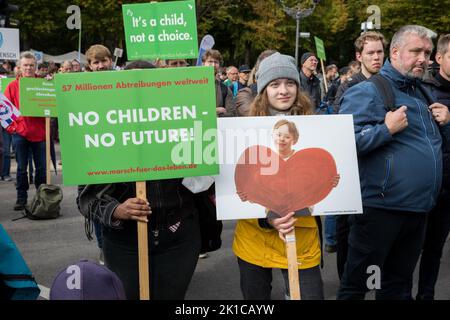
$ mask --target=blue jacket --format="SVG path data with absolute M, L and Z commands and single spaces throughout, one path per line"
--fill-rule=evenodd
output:
M 340 114 L 353 114 L 363 205 L 369 207 L 412 212 L 429 212 L 435 204 L 440 189 L 442 177 L 442 163 L 441 138 L 438 127 L 429 111 L 426 100 L 420 91 L 421 81 L 404 76 L 394 69 L 387 59 L 380 73 L 391 82 L 395 98 L 395 106 L 399 107 L 403 105 L 407 106 L 408 128 L 391 136 L 384 122 L 385 116 L 388 111 L 377 89 L 373 83 L 366 81 L 354 86 L 347 90 L 341 101 Z
M 32 274 L 17 247 L 6 232 L 0 223 L 0 300 L 36 300 L 39 296 L 40 290 L 32 275 Z

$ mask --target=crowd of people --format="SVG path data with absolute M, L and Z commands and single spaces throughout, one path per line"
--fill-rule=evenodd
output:
M 282 269 L 288 299 L 289 293 L 285 247 L 285 235 L 292 230 L 296 232 L 301 299 L 324 299 L 321 271 L 323 250 L 337 255 L 337 268 L 340 281 L 337 299 L 364 299 L 367 292 L 368 266 L 378 266 L 381 271 L 381 286 L 376 291 L 376 299 L 423 300 L 433 299 L 442 253 L 450 228 L 449 186 L 450 162 L 449 140 L 450 102 L 450 34 L 439 36 L 433 66 L 430 61 L 433 50 L 433 32 L 423 26 L 409 25 L 400 28 L 389 41 L 378 31 L 363 32 L 355 41 L 355 59 L 340 68 L 335 64 L 328 64 L 323 75 L 317 70 L 318 58 L 312 51 L 302 54 L 298 67 L 293 57 L 268 49 L 260 54 L 253 68 L 246 65 L 224 67 L 220 51 L 213 49 L 207 50 L 202 57 L 202 65 L 215 67 L 216 116 L 225 117 L 331 114 L 353 114 L 363 207 L 363 214 L 353 215 L 326 216 L 322 241 L 322 220 L 309 215 L 298 217 L 293 212 L 283 217 L 273 215 L 263 219 L 239 220 L 236 226 L 233 247 L 240 273 L 240 285 L 244 299 L 271 299 L 272 269 Z M 139 299 L 138 259 L 136 221 L 149 222 L 150 285 L 153 299 L 183 299 L 195 270 L 198 258 L 206 258 L 208 249 L 203 246 L 200 219 L 205 213 L 197 195 L 185 188 L 181 179 L 147 181 L 147 201 L 137 198 L 134 184 L 130 183 L 78 186 L 77 205 L 86 222 L 88 238 L 94 230 L 103 263 L 116 274 L 123 284 L 127 299 Z M 11 134 L 18 166 L 16 179 L 17 199 L 14 210 L 22 210 L 27 204 L 30 158 L 34 163 L 34 183 L 38 188 L 45 178 L 45 144 L 43 118 L 25 117 L 23 131 Z M 35 57 L 29 52 L 22 53 L 18 62 L 17 79 L 4 88 L 5 96 L 20 109 L 18 83 L 20 77 L 45 77 L 54 72 L 108 71 L 114 68 L 111 53 L 105 46 L 96 44 L 86 51 L 87 64 L 83 66 L 76 60 L 63 62 L 59 67 L 51 63 L 37 66 Z M 189 62 L 185 58 L 163 61 L 136 61 L 126 65 L 125 70 L 138 69 L 189 67 Z M 10 133 L 3 130 L 4 152 L 1 179 L 10 182 Z M 280 137 L 291 143 L 299 139 L 297 129 L 287 120 L 275 128 Z M 413 273 L 420 258 L 420 273 L 417 296 L 412 295 Z M 204 199 L 213 201 L 213 186 Z M 288 152 L 282 158 L 288 159 L 292 154 Z M 241 200 L 246 201 L 245 194 L 239 194 Z

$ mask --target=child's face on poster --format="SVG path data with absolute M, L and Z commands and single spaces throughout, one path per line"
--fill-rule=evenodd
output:
M 292 147 L 296 142 L 293 134 L 290 133 L 288 125 L 285 124 L 274 130 L 273 133 L 274 144 L 279 153 L 283 154 L 287 152 L 292 150 Z

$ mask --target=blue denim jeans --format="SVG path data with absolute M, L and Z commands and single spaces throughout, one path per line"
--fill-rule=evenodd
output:
M 336 237 L 336 217 L 333 215 L 327 215 L 325 218 L 325 244 L 332 246 L 334 246 L 337 244 Z
M 16 188 L 17 192 L 17 200 L 27 200 L 27 193 L 29 186 L 27 169 L 30 153 L 33 157 L 35 166 L 35 176 L 34 183 L 37 189 L 41 183 L 45 183 L 46 175 L 46 160 L 45 141 L 39 142 L 31 142 L 16 133 L 13 137 L 16 149 L 17 171 L 17 184 Z
M 98 248 L 101 249 L 103 248 L 102 237 L 102 227 L 100 222 L 94 221 L 94 228 L 95 234 L 97 241 Z
M 2 168 L 0 168 L 1 172 L 0 176 L 2 177 L 9 176 L 10 174 L 10 160 L 11 140 L 12 140 L 11 136 L 6 130 L 2 129 L 3 143 L 3 164 Z

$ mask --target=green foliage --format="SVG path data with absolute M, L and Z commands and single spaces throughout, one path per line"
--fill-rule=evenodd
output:
M 361 24 L 370 16 L 366 9 L 371 5 L 378 5 L 381 10 L 381 31 L 389 39 L 400 26 L 407 24 L 421 24 L 440 34 L 449 32 L 450 18 L 448 11 L 450 0 L 416 0 L 412 1 L 398 0 L 322 0 L 311 15 L 300 20 L 300 32 L 311 32 L 311 39 L 300 39 L 299 53 L 315 49 L 314 36 L 321 38 L 324 42 L 328 60 L 325 64 L 336 62 L 341 66 L 354 59 L 353 41 L 361 34 Z M 294 55 L 295 43 L 296 21 L 283 11 L 280 0 L 196 0 L 199 42 L 206 33 L 214 36 L 216 43 L 215 47 L 221 51 L 227 64 L 253 64 L 261 51 L 269 48 L 278 50 L 284 53 Z M 74 0 L 69 2 L 61 0 L 13 0 L 20 7 L 18 12 L 12 14 L 12 18 L 19 19 L 22 45 L 22 49 L 31 48 L 53 54 L 61 53 L 78 49 L 78 30 L 67 30 L 66 21 L 69 16 L 65 11 L 70 4 L 80 5 L 82 20 L 82 51 L 94 43 L 102 43 L 111 48 L 125 47 L 121 7 L 122 3 L 133 3 L 148 2 L 148 0 L 130 0 L 126 1 L 108 0 Z M 312 6 L 312 0 L 283 0 L 286 6 L 304 9 Z

